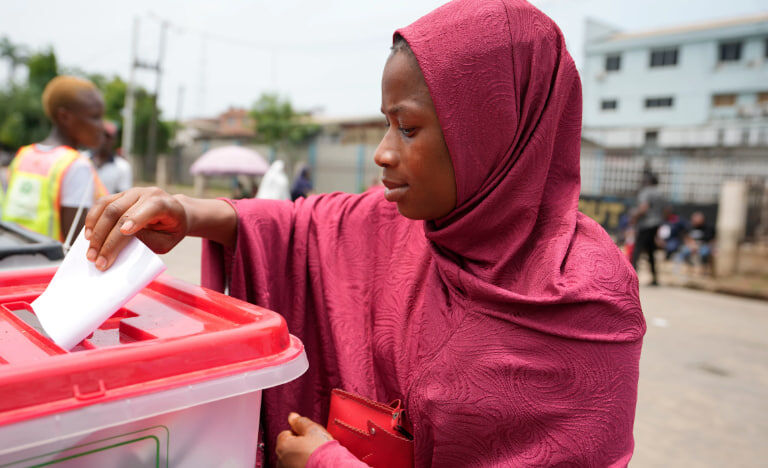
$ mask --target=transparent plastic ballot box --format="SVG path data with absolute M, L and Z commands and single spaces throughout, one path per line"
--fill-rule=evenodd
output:
M 71 351 L 63 350 L 46 337 L 29 304 L 43 292 L 56 268 L 0 271 L 0 466 L 115 467 L 163 466 L 184 467 L 251 467 L 255 464 L 262 390 L 291 381 L 306 371 L 308 364 L 302 343 L 289 334 L 284 319 L 276 313 L 166 276 L 160 276 Z
M 64 254 L 61 243 L 52 239 L 19 226 L 14 223 L 0 221 L 0 271 L 27 268 L 39 268 L 58 265 L 63 258 Z

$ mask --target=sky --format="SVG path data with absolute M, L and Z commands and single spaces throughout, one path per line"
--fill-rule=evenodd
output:
M 134 20 L 138 18 L 138 58 L 145 62 L 157 61 L 162 20 L 169 22 L 159 95 L 164 119 L 214 116 L 232 106 L 249 108 L 262 92 L 276 92 L 290 99 L 296 108 L 329 117 L 375 116 L 380 106 L 380 79 L 393 31 L 412 22 L 445 2 L 432 0 L 284 0 L 280 1 L 242 0 L 136 0 L 120 2 L 97 0 L 4 0 L 0 9 L 0 35 L 36 50 L 52 45 L 62 66 L 128 78 Z M 584 20 L 589 16 L 630 32 L 768 12 L 766 0 L 536 0 L 532 2 L 559 24 L 578 67 L 583 59 Z M 155 88 L 155 73 L 139 70 L 135 81 L 150 90 Z M 7 78 L 5 63 L 0 64 L 0 84 Z

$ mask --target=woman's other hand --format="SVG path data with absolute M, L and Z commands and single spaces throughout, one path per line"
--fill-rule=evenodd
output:
M 114 262 L 117 256 L 134 234 L 155 253 L 166 253 L 188 234 L 188 222 L 187 213 L 179 198 L 173 196 L 158 188 L 133 188 L 124 192 L 104 197 L 98 200 L 88 212 L 85 222 L 85 236 L 90 242 L 87 258 L 94 263 L 97 268 L 103 271 L 109 268 Z
M 285 430 L 278 435 L 277 442 L 276 451 L 278 459 L 278 466 L 282 468 L 289 468 L 294 467 L 301 468 L 305 467 L 310 456 L 317 448 L 329 441 L 333 440 L 333 437 L 328 433 L 324 427 L 305 417 L 300 416 L 296 413 L 292 413 L 288 416 L 288 420 L 291 430 Z

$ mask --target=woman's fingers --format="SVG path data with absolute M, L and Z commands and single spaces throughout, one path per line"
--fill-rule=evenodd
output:
M 333 440 L 332 436 L 327 431 L 324 427 L 309 418 L 301 416 L 295 412 L 289 413 L 288 421 L 291 428 L 294 433 L 300 436 L 310 436 L 327 440 Z
M 99 198 L 90 209 L 86 215 L 84 223 L 84 236 L 89 242 L 94 228 L 105 207 L 113 201 L 121 197 L 124 193 L 119 193 Z
M 294 433 L 298 435 L 305 435 L 316 423 L 307 417 L 303 417 L 296 413 L 294 412 L 289 414 L 288 419 L 289 424 Z
M 183 208 L 178 201 L 160 189 L 150 188 L 135 188 L 121 194 L 100 199 L 88 214 L 86 224 L 90 243 L 87 258 L 101 270 L 106 270 L 113 264 L 118 255 L 133 235 L 146 228 L 161 235 L 161 245 L 148 245 L 151 249 L 166 251 L 186 234 L 186 215 Z
M 88 260 L 99 263 L 99 258 L 105 254 L 102 252 L 105 241 L 111 236 L 113 230 L 117 230 L 116 226 L 124 213 L 136 203 L 140 199 L 138 193 L 129 191 L 116 198 L 100 199 L 88 214 L 86 222 L 86 228 L 90 229 L 89 236 L 90 243 L 87 255 Z
M 137 202 L 129 206 L 119 218 L 117 222 L 104 241 L 98 254 L 95 262 L 95 266 L 102 271 L 107 269 L 112 266 L 118 255 L 131 239 L 133 233 L 141 229 L 162 214 L 154 200 L 141 197 Z
M 290 440 L 296 437 L 290 430 L 285 430 L 280 432 L 277 438 L 276 443 L 276 451 L 279 455 L 284 452 L 286 446 L 285 444 Z

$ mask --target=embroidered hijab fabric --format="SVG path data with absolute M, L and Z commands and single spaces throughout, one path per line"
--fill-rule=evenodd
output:
M 263 418 L 269 457 L 273 454 L 276 435 L 287 426 L 287 413 L 292 410 L 325 424 L 331 388 L 338 387 L 384 402 L 401 398 L 414 424 L 416 466 L 540 466 L 562 464 L 582 466 L 624 466 L 634 450 L 632 437 L 641 342 L 645 330 L 635 273 L 599 225 L 578 213 L 581 94 L 578 76 L 558 26 L 528 3 L 516 0 L 462 0 L 451 2 L 397 32 L 408 41 L 425 76 L 455 168 L 459 206 L 445 218 L 431 223 L 407 220 L 376 190 L 360 195 L 336 194 L 309 197 L 293 203 L 264 200 L 234 201 L 239 219 L 237 247 L 222 253 L 216 244 L 205 244 L 204 285 L 220 288 L 222 265 L 230 278 L 230 294 L 282 313 L 292 333 L 305 342 L 311 369 L 300 379 L 264 393 Z

